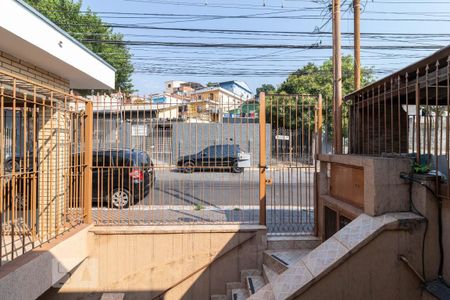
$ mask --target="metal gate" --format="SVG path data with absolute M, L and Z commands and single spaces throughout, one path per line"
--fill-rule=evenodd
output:
M 304 95 L 271 95 L 265 96 L 264 94 L 260 96 L 261 112 L 265 112 L 265 116 L 261 113 L 261 136 L 267 135 L 270 141 L 270 154 L 260 158 L 260 182 L 261 188 L 260 201 L 265 202 L 266 211 L 261 213 L 261 223 L 266 223 L 271 234 L 280 233 L 310 234 L 314 232 L 315 226 L 315 206 L 316 200 L 315 193 L 316 161 L 315 157 L 320 143 L 320 136 L 316 133 L 321 132 L 321 113 L 321 97 Z M 265 124 L 270 124 L 271 132 L 264 132 L 266 128 Z

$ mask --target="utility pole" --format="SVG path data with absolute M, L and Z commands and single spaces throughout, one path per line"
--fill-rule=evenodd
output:
M 333 100 L 334 108 L 334 148 L 336 154 L 342 154 L 342 71 L 341 48 L 341 35 L 340 24 L 341 20 L 340 13 L 340 0 L 332 0 L 333 5 L 332 6 L 333 32 L 333 52 L 334 90 L 333 94 L 334 102 Z
M 360 68 L 361 64 L 360 51 L 360 0 L 354 0 L 353 2 L 354 18 L 354 86 L 355 90 L 356 90 L 360 89 L 361 79 L 360 80 L 361 73 Z

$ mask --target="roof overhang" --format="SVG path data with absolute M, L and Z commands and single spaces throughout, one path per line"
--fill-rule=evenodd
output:
M 72 89 L 113 89 L 115 85 L 115 69 L 64 31 L 21 0 L 4 0 L 0 12 L 0 50 L 68 80 Z

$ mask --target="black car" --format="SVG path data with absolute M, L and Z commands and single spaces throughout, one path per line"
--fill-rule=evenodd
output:
M 24 168 L 25 159 L 25 155 L 23 154 L 18 154 L 14 157 L 10 156 L 5 158 L 4 163 L 4 170 L 6 173 L 10 173 L 14 170 L 13 169 L 17 172 L 19 172 L 22 170 L 30 171 L 33 167 L 33 152 L 27 152 L 26 159 L 26 168 Z M 35 157 L 36 161 L 37 163 L 37 157 Z
M 144 151 L 124 149 L 125 150 L 113 150 L 93 151 L 93 158 L 92 180 L 93 188 L 93 201 L 100 205 L 103 201 L 107 201 L 113 208 L 126 208 L 131 204 L 144 199 L 149 193 L 154 182 L 154 166 L 148 154 Z
M 214 169 L 218 167 L 220 169 L 225 168 L 229 169 L 235 173 L 241 173 L 244 169 L 238 166 L 238 156 L 241 151 L 239 145 L 214 145 L 206 148 L 196 154 L 188 155 L 182 157 L 178 159 L 177 166 L 178 168 L 187 173 L 193 172 L 197 169 L 201 168 L 208 169 Z

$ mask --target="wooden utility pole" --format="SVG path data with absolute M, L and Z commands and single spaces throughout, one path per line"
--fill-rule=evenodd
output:
M 336 154 L 342 154 L 342 72 L 341 49 L 341 35 L 340 24 L 341 20 L 340 13 L 340 0 L 333 0 L 332 10 L 333 28 L 333 54 L 334 76 L 334 94 L 333 92 L 334 100 L 333 102 L 334 106 L 334 148 Z
M 361 64 L 360 53 L 360 0 L 354 0 L 353 2 L 354 18 L 354 84 L 355 90 L 356 90 L 360 89 L 361 79 L 360 80 L 361 73 L 360 68 Z

